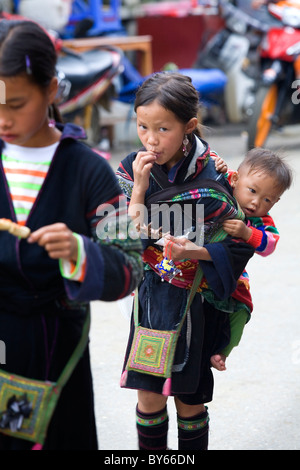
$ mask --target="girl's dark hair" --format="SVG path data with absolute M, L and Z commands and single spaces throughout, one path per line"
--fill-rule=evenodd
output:
M 51 80 L 56 74 L 56 53 L 54 45 L 47 33 L 37 24 L 31 21 L 22 21 L 0 20 L 0 76 L 7 77 L 11 77 L 26 73 L 31 80 L 41 87 L 46 87 L 50 84 Z
M 199 117 L 200 113 L 199 94 L 193 85 L 190 77 L 181 74 L 177 72 L 157 72 L 152 75 L 141 85 L 136 94 L 134 109 L 136 111 L 139 106 L 144 106 L 149 104 L 156 100 L 161 106 L 170 111 L 184 124 L 188 123 L 190 119 L 197 117 L 200 123 Z M 201 127 L 198 123 L 198 125 L 194 132 L 199 137 L 201 137 Z
M 260 171 L 265 174 L 275 178 L 277 183 L 276 185 L 282 193 L 286 190 L 290 188 L 293 180 L 293 173 L 291 168 L 280 154 L 272 151 L 273 150 L 262 148 L 254 148 L 248 152 L 238 168 L 239 171 L 244 168 L 250 172 L 248 173 L 254 173 Z
M 51 81 L 56 75 L 56 67 L 57 57 L 54 45 L 48 34 L 39 25 L 32 21 L 14 20 L 6 20 L 0 20 L 0 76 L 5 77 L 12 77 L 20 75 L 26 75 L 28 79 L 41 88 L 44 89 L 48 87 Z M 63 122 L 56 104 L 51 104 L 52 109 L 49 113 L 51 117 L 54 117 L 57 122 Z

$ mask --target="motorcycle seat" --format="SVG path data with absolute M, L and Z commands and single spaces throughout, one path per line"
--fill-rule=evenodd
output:
M 66 53 L 67 54 L 58 57 L 57 64 L 57 69 L 65 74 L 66 79 L 70 81 L 72 85 L 69 98 L 71 98 L 83 90 L 99 80 L 110 70 L 114 71 L 116 67 L 114 53 L 108 50 L 92 49 L 78 54 L 71 51 Z

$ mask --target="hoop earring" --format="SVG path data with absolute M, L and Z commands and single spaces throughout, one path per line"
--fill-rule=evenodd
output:
M 53 107 L 51 104 L 49 107 L 49 116 L 48 125 L 50 128 L 54 128 L 56 124 L 54 116 L 54 112 Z
M 189 152 L 187 148 L 188 144 L 189 144 L 189 140 L 187 135 L 186 133 L 183 141 L 183 150 L 184 156 L 188 156 Z

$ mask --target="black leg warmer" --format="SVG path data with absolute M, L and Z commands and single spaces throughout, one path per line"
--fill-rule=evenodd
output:
M 167 406 L 164 409 L 156 413 L 147 414 L 140 412 L 136 407 L 136 420 L 138 436 L 139 450 L 167 450 L 168 419 Z
M 208 446 L 209 420 L 209 416 L 206 408 L 206 411 L 199 414 L 195 416 L 188 418 L 182 418 L 177 414 L 178 430 L 178 450 L 207 450 Z

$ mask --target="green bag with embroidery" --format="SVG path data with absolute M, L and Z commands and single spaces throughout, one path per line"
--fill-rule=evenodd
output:
M 125 386 L 127 381 L 128 371 L 134 371 L 163 378 L 166 379 L 161 393 L 166 396 L 171 396 L 171 377 L 177 342 L 186 317 L 203 275 L 202 269 L 198 266 L 192 286 L 190 291 L 182 318 L 176 330 L 167 331 L 150 329 L 139 325 L 138 312 L 138 289 L 135 293 L 134 308 L 134 318 L 135 330 L 130 352 L 127 363 L 120 382 L 121 386 Z
M 49 425 L 62 390 L 72 373 L 83 353 L 87 344 L 90 325 L 90 313 L 88 313 L 83 328 L 82 335 L 77 345 L 64 369 L 56 382 L 46 382 L 23 377 L 0 369 L 0 432 L 10 436 L 27 440 L 33 442 L 32 450 L 41 450 L 45 441 Z

